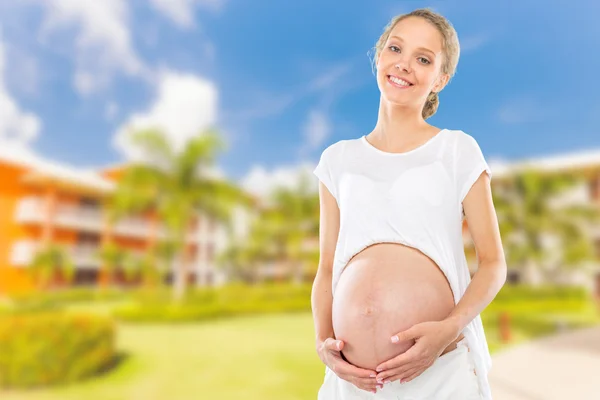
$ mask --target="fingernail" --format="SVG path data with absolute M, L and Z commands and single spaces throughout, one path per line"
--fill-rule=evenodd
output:
M 383 369 L 381 367 L 377 367 L 376 370 L 377 372 L 381 372 Z
M 341 342 L 338 341 L 336 345 L 338 350 L 341 348 Z
M 370 377 L 376 377 L 376 374 L 371 374 Z
M 392 336 L 391 339 L 392 343 L 397 343 L 399 340 L 397 336 Z

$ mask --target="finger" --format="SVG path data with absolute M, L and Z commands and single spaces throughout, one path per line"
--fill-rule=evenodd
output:
M 363 383 L 356 380 L 354 380 L 350 382 L 355 386 L 359 388 L 364 390 L 369 391 L 376 393 L 376 389 L 381 386 L 381 387 L 383 386 L 376 383 L 371 384 L 369 383 Z
M 403 331 L 402 331 L 391 337 L 391 342 L 393 343 L 397 343 L 405 341 L 419 337 L 418 336 L 419 329 L 418 324 L 417 324 Z
M 361 378 L 373 378 L 374 381 L 376 376 L 375 371 L 360 368 L 342 360 L 337 363 L 336 368 L 339 373 Z
M 414 346 L 405 352 L 389 360 L 384 362 L 376 367 L 376 372 L 380 372 L 390 370 L 404 366 L 410 364 L 413 360 Z
M 407 377 L 403 378 L 401 378 L 401 382 L 404 383 L 410 382 L 411 381 L 420 375 L 424 372 L 424 369 L 420 368 L 418 369 L 412 373 L 409 372 Z
M 354 381 L 362 385 L 367 386 L 376 386 L 378 383 L 375 378 L 354 378 Z
M 375 378 L 364 378 L 356 377 L 349 375 L 339 374 L 341 375 L 337 375 L 342 379 L 352 383 L 356 386 L 368 390 L 379 387 L 383 388 L 383 384 L 377 383 Z
M 400 383 L 405 383 L 407 378 L 414 375 L 415 373 L 419 373 L 419 375 L 422 371 L 422 367 L 415 367 L 401 373 L 395 374 L 392 375 L 383 381 L 384 383 L 396 381 L 400 381 Z
M 418 365 L 411 363 L 398 368 L 387 370 L 377 374 L 376 379 L 377 382 L 383 382 L 388 379 L 395 376 L 400 376 L 416 369 Z
M 324 343 L 325 347 L 329 350 L 340 351 L 343 347 L 343 341 L 332 338 L 327 338 Z

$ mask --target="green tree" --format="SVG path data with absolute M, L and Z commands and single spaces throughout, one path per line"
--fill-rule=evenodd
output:
M 123 267 L 127 257 L 127 252 L 122 248 L 113 242 L 108 242 L 103 244 L 98 252 L 98 258 L 101 260 L 102 266 L 107 274 L 108 284 L 109 285 L 113 283 L 118 269 Z
M 559 271 L 557 268 L 578 268 L 585 262 L 596 258 L 592 238 L 589 232 L 589 228 L 600 221 L 600 209 L 592 204 L 567 202 L 563 204 L 555 203 L 555 199 L 566 191 L 583 182 L 582 178 L 567 173 L 551 174 L 529 169 L 505 178 L 495 186 L 494 201 L 509 269 L 516 268 L 530 272 L 541 269 L 546 272 L 546 277 L 552 279 L 552 271 Z M 553 248 L 559 253 L 549 251 L 548 238 L 553 238 L 558 244 Z
M 314 258 L 315 249 L 307 248 L 305 244 L 309 238 L 315 235 L 316 230 L 318 234 L 318 218 L 315 217 L 319 210 L 319 200 L 312 189 L 307 175 L 301 174 L 298 188 L 277 188 L 272 195 L 275 210 L 274 217 L 276 236 L 282 245 L 283 254 L 295 282 L 302 283 L 308 267 Z
M 28 269 L 37 287 L 41 289 L 47 288 L 53 278 L 57 273 L 61 273 L 68 282 L 72 281 L 75 272 L 73 263 L 64 248 L 55 244 L 50 244 L 39 250 L 38 250 L 29 264 Z
M 127 167 L 122 178 L 118 183 L 116 193 L 112 201 L 112 208 L 116 210 L 116 214 L 139 213 L 154 211 L 165 226 L 169 242 L 173 244 L 176 251 L 176 262 L 177 268 L 174 272 L 173 296 L 174 300 L 181 300 L 185 294 L 190 258 L 190 248 L 189 235 L 192 222 L 200 213 L 224 225 L 230 233 L 232 226 L 230 216 L 231 208 L 238 204 L 250 206 L 253 200 L 241 189 L 225 180 L 211 177 L 208 170 L 214 162 L 216 151 L 224 146 L 216 131 L 208 130 L 189 140 L 181 151 L 175 151 L 164 133 L 159 130 L 152 129 L 132 133 L 132 141 L 144 156 L 144 161 L 138 161 Z
M 229 272 L 238 278 L 248 282 L 257 282 L 260 278 L 259 271 L 270 265 L 284 267 L 288 276 L 292 276 L 295 282 L 301 282 L 309 268 L 318 257 L 318 249 L 311 248 L 306 246 L 306 242 L 318 235 L 319 198 L 310 187 L 310 182 L 306 176 L 302 174 L 298 187 L 294 188 L 280 187 L 275 188 L 271 194 L 267 205 L 263 206 L 258 212 L 258 218 L 254 219 L 250 226 L 248 238 L 242 242 L 238 241 L 232 241 L 225 251 L 221 254 L 220 263 L 227 266 Z

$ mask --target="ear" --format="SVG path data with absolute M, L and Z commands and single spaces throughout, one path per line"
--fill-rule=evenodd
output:
M 443 90 L 447 84 L 449 80 L 449 75 L 447 74 L 443 74 L 438 78 L 438 82 L 434 86 L 434 90 L 439 93 L 439 92 Z

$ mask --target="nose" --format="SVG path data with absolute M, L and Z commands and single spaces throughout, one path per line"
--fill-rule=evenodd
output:
M 403 57 L 401 57 L 394 66 L 398 69 L 402 69 L 406 71 L 408 74 L 410 71 L 410 67 L 408 61 Z

